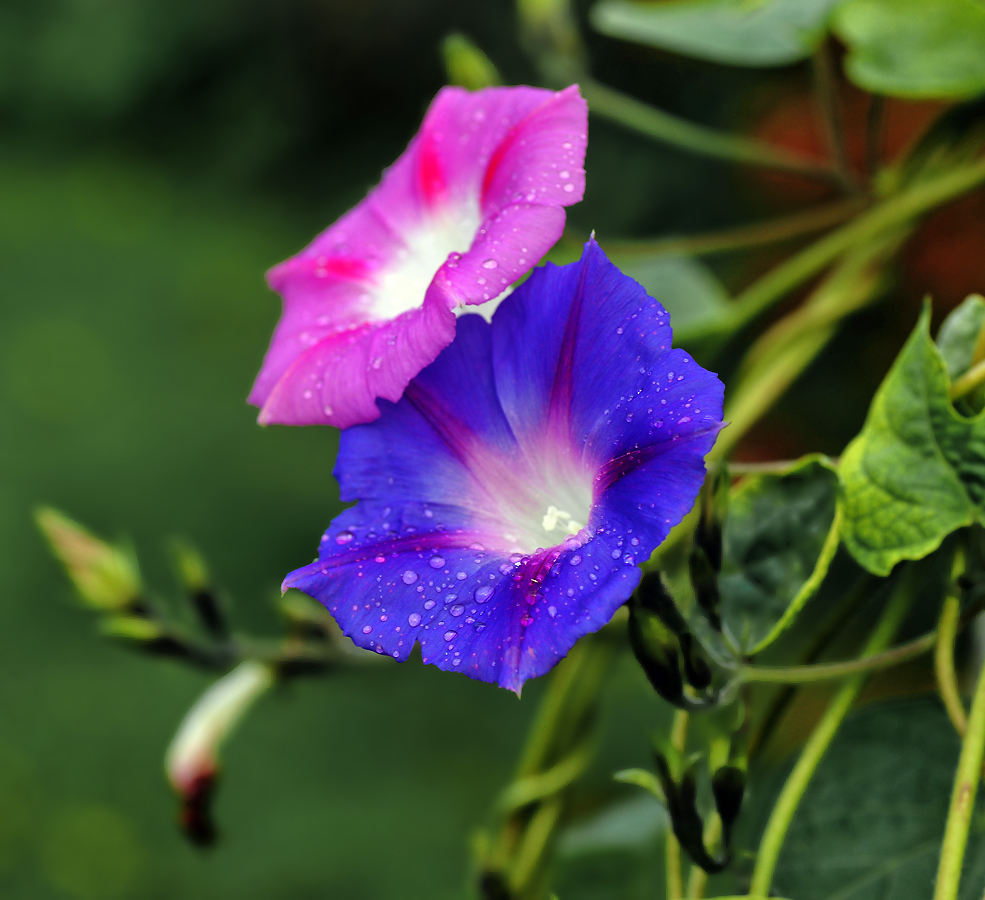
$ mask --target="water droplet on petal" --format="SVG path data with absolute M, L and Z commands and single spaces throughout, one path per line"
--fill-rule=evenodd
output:
M 368 625 L 367 625 L 363 627 L 362 632 L 365 634 L 370 634 L 372 630 L 372 626 Z
M 436 604 L 436 603 L 433 599 L 427 599 L 423 605 L 426 610 L 432 610 Z
M 444 558 L 439 555 L 434 555 L 429 560 L 429 566 L 433 568 L 438 569 L 442 568 L 445 564 Z
M 457 635 L 457 631 L 449 630 L 444 633 L 443 637 L 445 641 L 450 641 L 454 639 Z
M 494 259 L 486 259 L 481 264 L 484 269 L 494 269 L 498 267 L 498 262 Z
M 402 580 L 404 584 L 410 585 L 415 583 L 418 579 L 418 575 L 414 571 L 410 570 L 406 570 L 402 575 Z
M 349 543 L 353 540 L 354 536 L 351 532 L 347 531 L 343 531 L 336 534 L 335 540 L 337 544 L 342 545 Z
M 476 602 L 481 603 L 487 602 L 494 592 L 492 587 L 488 585 L 484 585 L 475 590 L 475 596 Z
M 465 609 L 463 605 L 458 604 L 453 606 L 448 610 L 453 617 L 457 617 L 461 616 Z
M 422 618 L 420 614 L 416 613 L 411 613 L 408 617 L 408 624 L 412 627 L 417 627 L 420 623 Z
M 467 579 L 467 575 L 464 571 L 460 571 L 456 573 L 456 579 L 460 581 L 463 580 Z
M 574 184 L 568 181 L 563 187 L 564 192 L 574 192 Z
M 571 557 L 569 561 L 572 566 L 578 566 L 582 561 L 582 556 L 576 554 Z

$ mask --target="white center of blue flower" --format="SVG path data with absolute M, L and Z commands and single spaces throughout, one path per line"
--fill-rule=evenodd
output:
M 466 205 L 446 208 L 426 219 L 417 227 L 402 234 L 404 245 L 381 271 L 371 292 L 373 299 L 373 312 L 378 319 L 388 320 L 421 306 L 428 288 L 439 268 L 453 255 L 460 256 L 470 248 L 482 221 L 478 203 L 474 202 Z M 501 286 L 497 284 L 497 289 L 491 291 L 490 296 L 498 294 Z
M 507 551 L 526 554 L 560 545 L 581 533 L 590 519 L 593 499 L 591 476 L 566 465 L 563 476 L 559 468 L 552 467 L 549 474 L 538 473 L 514 480 L 500 472 L 500 478 L 488 481 L 486 489 L 494 500 L 496 529 L 491 536 Z

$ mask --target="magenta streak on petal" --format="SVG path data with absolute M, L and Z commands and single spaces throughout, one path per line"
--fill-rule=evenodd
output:
M 593 491 L 596 498 L 618 481 L 639 467 L 675 448 L 673 441 L 657 444 L 651 444 L 642 448 L 630 450 L 607 462 L 598 471 L 593 482 Z M 723 426 L 717 422 L 714 426 L 695 430 L 689 433 L 688 440 L 694 440 L 705 434 L 717 433 Z

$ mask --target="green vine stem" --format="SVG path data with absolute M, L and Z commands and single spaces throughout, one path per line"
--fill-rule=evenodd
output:
M 963 737 L 967 730 L 967 718 L 958 687 L 954 665 L 954 648 L 958 627 L 960 608 L 960 599 L 952 594 L 945 598 L 939 619 L 934 657 L 934 664 L 939 693 L 949 718 L 959 736 Z
M 861 246 L 882 232 L 915 219 L 933 209 L 973 189 L 985 181 L 985 159 L 980 159 L 971 164 L 955 167 L 945 174 L 920 182 L 881 202 L 846 225 L 830 233 L 772 270 L 737 296 L 720 328 L 722 334 L 728 334 L 750 323 L 791 291 L 819 273 L 840 256 L 853 248 Z
M 830 228 L 852 218 L 865 208 L 868 202 L 860 198 L 848 198 L 765 221 L 723 230 L 690 236 L 635 240 L 607 241 L 605 245 L 608 252 L 629 256 L 700 255 L 747 249 L 787 241 Z
M 809 738 L 782 790 L 767 823 L 757 855 L 748 896 L 768 896 L 779 854 L 789 826 L 818 764 L 831 743 L 838 729 L 854 703 L 865 681 L 865 674 L 856 674 L 842 685 Z M 915 586 L 914 572 L 910 569 L 908 576 L 892 595 L 877 625 L 862 651 L 863 657 L 883 651 L 892 640 L 910 607 Z
M 844 190 L 856 193 L 859 189 L 858 180 L 853 169 L 846 144 L 838 93 L 836 72 L 829 41 L 823 41 L 812 57 L 812 65 L 815 95 L 822 120 L 828 150 L 838 178 Z
M 979 675 L 959 759 L 943 841 L 934 895 L 934 900 L 956 900 L 958 891 L 970 824 L 979 782 L 982 776 L 982 765 L 985 754 L 985 668 Z
M 705 127 L 677 117 L 582 75 L 579 80 L 581 89 L 591 111 L 649 137 L 681 148 L 696 154 L 752 165 L 793 172 L 809 177 L 830 180 L 836 177 L 832 168 L 824 162 L 816 161 L 758 141 Z
M 737 671 L 737 680 L 742 683 L 754 683 L 758 682 L 792 684 L 805 684 L 840 678 L 855 674 L 884 670 L 917 658 L 935 649 L 941 640 L 940 623 L 938 629 L 885 652 L 840 662 L 781 667 L 744 666 Z M 970 624 L 985 608 L 985 597 L 979 596 L 959 617 L 955 616 L 954 627 L 955 633 Z M 953 635 L 948 639 L 953 646 Z
M 884 264 L 896 251 L 909 232 L 897 228 L 848 253 L 843 261 L 811 295 L 806 302 L 767 331 L 750 349 L 740 370 L 739 380 L 726 405 L 724 417 L 730 424 L 721 434 L 711 454 L 712 459 L 726 459 L 748 431 L 804 371 L 833 337 L 841 320 L 873 300 L 882 287 Z
M 684 896 L 684 886 L 682 872 L 680 846 L 672 828 L 668 827 L 666 831 L 665 844 L 665 860 L 667 900 L 681 900 Z M 674 715 L 670 739 L 670 744 L 677 753 L 679 758 L 683 758 L 689 724 L 689 713 L 682 710 L 677 710 Z
M 592 728 L 602 687 L 616 648 L 614 629 L 610 626 L 600 632 L 583 638 L 552 674 L 512 782 L 503 791 L 496 804 L 496 812 L 503 819 L 498 836 L 483 860 L 484 877 L 494 876 L 512 900 L 539 900 L 544 895 L 554 837 L 565 812 L 565 793 L 589 764 L 593 747 Z
M 966 395 L 985 382 L 985 361 L 980 361 L 973 366 L 951 384 L 950 391 L 950 396 L 953 401 Z

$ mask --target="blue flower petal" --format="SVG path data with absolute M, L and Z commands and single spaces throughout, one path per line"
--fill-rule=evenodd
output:
M 603 626 L 640 581 L 639 567 L 692 506 L 704 476 L 704 459 L 721 426 L 722 384 L 681 351 L 672 349 L 667 313 L 634 282 L 618 272 L 592 240 L 579 264 L 539 269 L 503 303 L 489 327 L 478 315 L 461 318 L 455 343 L 413 381 L 398 404 L 382 403 L 381 419 L 343 432 L 336 471 L 344 500 L 360 502 L 337 518 L 321 542 L 318 561 L 291 574 L 284 582 L 322 600 L 355 643 L 404 661 L 417 641 L 425 662 L 519 691 L 526 679 L 546 673 L 584 635 Z

